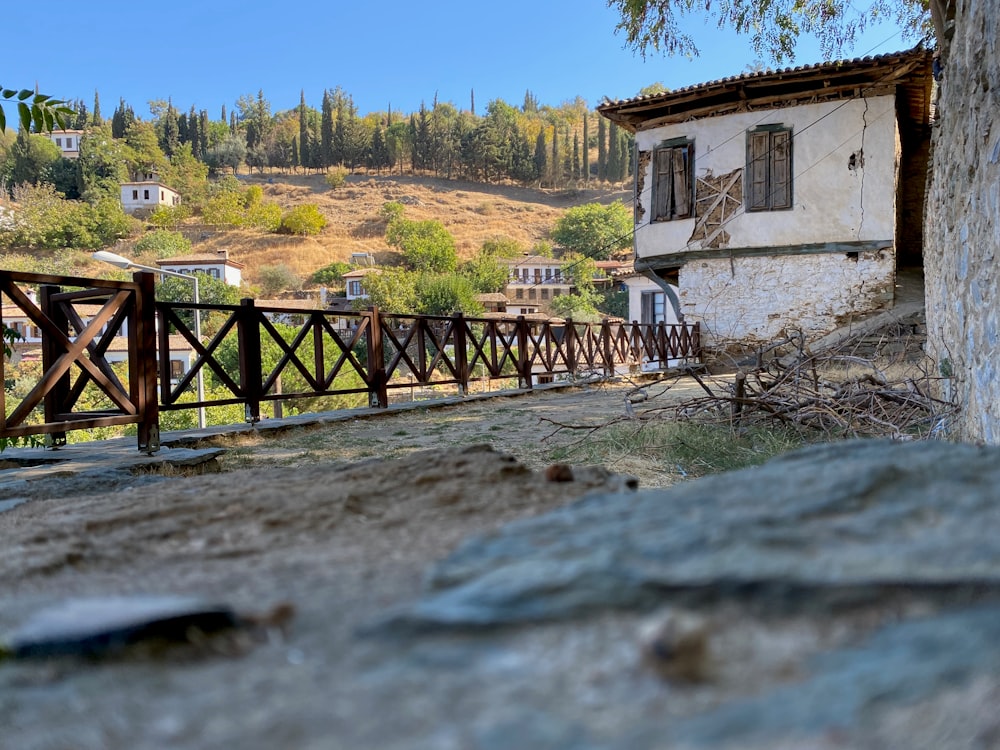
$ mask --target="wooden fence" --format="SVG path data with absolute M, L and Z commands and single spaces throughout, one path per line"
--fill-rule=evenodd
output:
M 263 402 L 365 393 L 370 406 L 387 407 L 393 390 L 449 386 L 464 394 L 476 381 L 516 379 L 520 388 L 531 389 L 535 383 L 596 373 L 608 375 L 637 368 L 666 368 L 701 361 L 699 326 L 539 321 L 518 317 L 429 316 L 385 314 L 374 308 L 353 313 L 257 306 L 251 298 L 234 305 L 153 302 L 153 274 L 136 273 L 133 282 L 116 282 L 0 271 L 0 291 L 41 330 L 43 366 L 40 383 L 9 413 L 4 404 L 0 438 L 44 433 L 64 441 L 66 430 L 120 424 L 139 424 L 139 450 L 157 449 L 159 412 L 242 403 L 247 421 L 259 421 Z M 104 357 L 113 338 L 124 333 L 128 339 L 128 388 L 121 383 Z M 101 413 L 73 411 L 85 386 L 93 381 L 114 405 Z M 173 377 L 170 364 L 180 346 L 194 351 L 193 361 L 181 377 Z M 199 374 L 214 385 L 203 401 L 186 400 Z M 81 303 L 102 305 L 95 316 L 87 320 L 73 305 Z M 202 341 L 195 335 L 190 317 L 196 308 L 202 320 Z M 44 422 L 30 424 L 27 419 L 40 403 L 44 405 Z M 41 294 L 37 305 L 21 289 L 39 285 Z M 79 371 L 76 381 L 69 380 L 74 367 Z

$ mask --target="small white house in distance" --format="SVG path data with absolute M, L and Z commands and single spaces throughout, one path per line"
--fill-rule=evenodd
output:
M 74 130 L 55 130 L 48 134 L 50 138 L 60 150 L 64 158 L 73 159 L 79 159 L 80 140 L 84 134 L 84 130 Z
M 377 273 L 381 270 L 372 267 L 355 269 L 343 275 L 346 291 L 346 300 L 350 303 L 357 299 L 367 298 L 368 294 L 365 290 L 363 285 L 364 277 L 371 273 Z
M 572 287 L 569 279 L 563 277 L 562 268 L 564 261 L 555 258 L 537 255 L 527 255 L 517 258 L 504 259 L 510 269 L 508 281 L 504 293 L 513 308 L 530 308 L 535 311 L 558 296 L 570 293 Z
M 157 261 L 157 265 L 162 269 L 186 274 L 203 273 L 213 278 L 222 280 L 232 286 L 240 286 L 242 282 L 242 271 L 245 265 L 228 258 L 228 251 L 223 250 L 213 254 L 202 254 L 174 257 Z
M 139 215 L 151 212 L 160 206 L 169 207 L 180 205 L 181 197 L 177 192 L 157 180 L 155 174 L 146 174 L 141 181 L 121 183 L 121 202 L 125 212 L 132 215 Z

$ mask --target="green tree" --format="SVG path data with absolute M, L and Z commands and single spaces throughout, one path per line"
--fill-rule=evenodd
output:
M 442 273 L 455 271 L 457 264 L 457 253 L 454 239 L 441 222 L 435 220 L 415 221 L 400 218 L 389 222 L 386 233 L 386 243 L 401 250 L 408 267 L 417 271 Z
M 191 250 L 191 242 L 179 232 L 159 229 L 145 233 L 135 244 L 134 251 L 137 256 L 151 256 L 157 259 L 165 259 L 175 256 L 188 254 Z
M 360 299 L 355 301 L 356 308 L 362 309 L 371 305 L 377 306 L 381 311 L 389 313 L 410 314 L 415 312 L 419 302 L 416 290 L 417 275 L 402 268 L 392 268 L 390 269 L 381 269 L 366 275 L 364 279 L 364 288 L 368 295 L 367 299 Z
M 209 149 L 205 155 L 205 162 L 211 172 L 216 173 L 226 168 L 231 169 L 234 176 L 237 172 L 240 164 L 245 160 L 247 151 L 245 141 L 239 135 L 230 135 L 226 139 Z
M 338 261 L 334 262 L 322 267 L 311 274 L 310 279 L 312 283 L 319 284 L 334 288 L 343 288 L 344 284 L 343 275 L 353 269 L 350 264 Z
M 416 280 L 417 312 L 426 315 L 450 315 L 456 312 L 460 312 L 473 316 L 482 314 L 484 308 L 475 298 L 477 291 L 468 277 L 449 274 L 420 274 Z
M 61 151 L 50 138 L 44 135 L 29 134 L 24 128 L 20 128 L 8 155 L 10 184 L 15 185 L 24 183 L 35 185 L 41 182 L 52 182 L 53 172 L 57 163 L 62 159 Z
M 321 136 L 320 145 L 321 154 L 320 165 L 325 169 L 334 164 L 334 95 L 328 90 L 324 90 L 321 113 Z
M 131 155 L 125 143 L 112 139 L 110 123 L 89 128 L 81 138 L 78 162 L 80 181 L 80 193 L 84 200 L 95 203 L 104 198 L 120 201 L 120 184 L 129 180 L 128 161 Z
M 300 93 L 299 115 L 298 162 L 301 166 L 306 167 L 310 166 L 312 162 L 311 153 L 311 145 L 309 142 L 309 133 L 306 102 L 303 89 Z
M 320 233 L 327 223 L 326 218 L 315 204 L 304 204 L 291 208 L 281 217 L 280 230 L 283 233 L 301 235 L 315 235 Z
M 749 35 L 758 54 L 780 61 L 794 58 L 794 45 L 801 35 L 811 35 L 819 40 L 825 57 L 832 58 L 849 46 L 869 24 L 890 20 L 902 30 L 905 38 L 916 39 L 926 36 L 934 28 L 940 41 L 944 38 L 946 4 L 938 0 L 899 0 L 892 2 L 877 0 L 859 5 L 784 0 L 762 3 L 755 0 L 735 0 L 694 4 L 687 0 L 608 0 L 608 5 L 617 8 L 622 18 L 616 30 L 625 34 L 627 44 L 644 56 L 651 52 L 662 52 L 671 55 L 695 56 L 700 52 L 693 38 L 681 29 L 681 18 L 688 14 L 711 18 L 721 27 L 729 27 L 741 34 Z
M 481 252 L 476 256 L 462 264 L 459 270 L 460 275 L 469 281 L 475 293 L 494 293 L 502 291 L 510 275 L 509 266 L 499 260 L 497 255 L 487 252 Z
M 261 293 L 264 297 L 272 297 L 281 292 L 298 290 L 302 288 L 302 279 L 287 264 L 279 263 L 280 264 L 260 266 L 257 275 Z
M 598 179 L 603 182 L 607 179 L 607 145 L 606 122 L 605 118 L 601 117 L 598 120 L 598 161 L 597 163 Z
M 633 229 L 632 217 L 628 208 L 620 200 L 607 205 L 595 203 L 569 208 L 557 222 L 551 236 L 556 243 L 570 251 L 596 259 L 609 259 L 614 253 L 630 248 Z

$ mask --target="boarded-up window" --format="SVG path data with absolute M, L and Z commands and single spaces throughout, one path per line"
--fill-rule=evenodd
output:
M 652 221 L 666 221 L 693 217 L 694 196 L 693 168 L 694 146 L 693 142 L 672 142 L 655 149 L 653 163 L 654 176 Z
M 747 188 L 745 192 L 748 211 L 761 211 L 787 209 L 792 207 L 792 190 L 791 155 L 792 135 L 790 129 L 769 127 L 748 132 L 747 145 Z

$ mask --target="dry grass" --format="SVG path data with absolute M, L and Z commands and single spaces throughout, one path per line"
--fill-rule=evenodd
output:
M 350 175 L 344 187 L 331 191 L 321 174 L 305 175 L 265 175 L 242 179 L 245 184 L 261 184 L 267 200 L 278 203 L 284 209 L 305 203 L 316 203 L 329 222 L 326 228 L 316 237 L 294 237 L 239 230 L 225 231 L 193 223 L 183 228 L 197 253 L 227 249 L 233 259 L 245 264 L 244 277 L 251 285 L 257 282 L 257 270 L 266 265 L 286 264 L 304 278 L 317 269 L 335 261 L 348 261 L 352 253 L 372 253 L 378 263 L 390 264 L 398 260 L 398 254 L 384 242 L 384 223 L 378 216 L 383 203 L 394 201 L 405 204 L 408 219 L 441 221 L 455 238 L 460 259 L 472 257 L 487 239 L 499 236 L 514 239 L 528 249 L 547 236 L 566 208 L 592 202 L 631 201 L 630 193 L 619 190 L 550 191 L 506 185 L 490 185 L 423 177 Z

